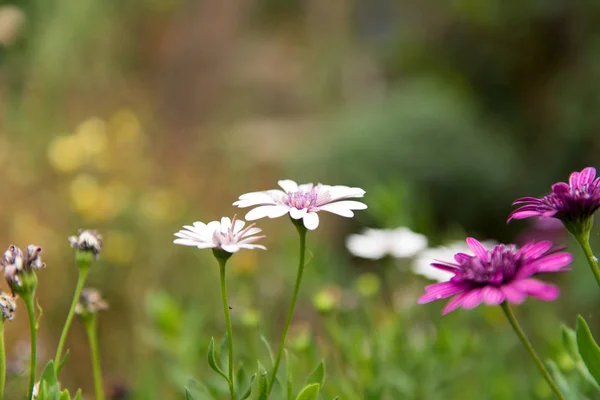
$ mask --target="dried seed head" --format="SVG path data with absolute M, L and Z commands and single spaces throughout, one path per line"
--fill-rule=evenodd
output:
M 78 304 L 76 306 L 75 312 L 80 315 L 84 316 L 88 316 L 95 313 L 99 311 L 108 309 L 108 303 L 102 298 L 101 293 L 97 290 L 93 288 L 84 288 L 80 296 Z
M 34 271 L 46 267 L 40 256 L 42 249 L 38 246 L 32 244 L 26 247 L 26 253 L 24 254 L 21 249 L 13 245 L 9 246 L 0 262 L 4 269 L 4 276 L 14 293 L 23 293 L 31 290 L 36 284 L 36 279 Z
M 2 292 L 0 295 L 0 312 L 4 321 L 7 320 L 11 321 L 13 318 L 16 305 L 15 297 L 9 294 Z
M 68 238 L 71 247 L 84 252 L 92 252 L 95 258 L 97 259 L 102 247 L 103 242 L 102 237 L 97 231 L 93 230 L 84 229 L 80 229 L 77 236 L 71 236 Z

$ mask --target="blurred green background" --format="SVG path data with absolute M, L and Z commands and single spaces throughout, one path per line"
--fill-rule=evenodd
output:
M 544 194 L 552 183 L 600 160 L 600 1 L 404 0 L 128 0 L 25 0 L 0 2 L 0 176 L 3 182 L 0 228 L 1 246 L 39 244 L 48 267 L 39 273 L 42 316 L 38 351 L 42 366 L 53 354 L 74 288 L 76 271 L 66 237 L 81 227 L 99 229 L 106 245 L 88 283 L 103 291 L 112 308 L 100 317 L 100 337 L 106 386 L 114 399 L 183 399 L 183 386 L 192 375 L 217 391 L 221 383 L 206 366 L 205 353 L 210 336 L 220 337 L 224 330 L 217 289 L 218 271 L 210 253 L 172 245 L 173 233 L 194 220 L 210 221 L 235 212 L 231 204 L 240 193 L 273 188 L 279 178 L 363 187 L 369 209 L 350 220 L 327 216 L 308 241 L 313 257 L 304 282 L 289 347 L 297 359 L 298 380 L 324 356 L 328 371 L 323 399 L 512 399 L 551 399 L 551 394 L 497 309 L 484 308 L 439 318 L 440 305 L 415 305 L 425 281 L 406 272 L 410 261 L 367 262 L 350 257 L 344 247 L 344 237 L 364 226 L 392 228 L 403 225 L 428 236 L 432 246 L 467 235 L 507 242 L 519 241 L 523 234 L 540 235 L 526 220 L 505 224 L 515 197 Z M 253 364 L 256 355 L 269 360 L 258 334 L 261 330 L 275 348 L 290 296 L 297 260 L 296 233 L 285 219 L 260 221 L 269 252 L 242 252 L 231 259 L 229 274 L 238 359 Z M 561 344 L 560 321 L 572 326 L 579 311 L 598 332 L 598 293 L 579 251 L 560 230 L 552 236 L 575 252 L 574 272 L 557 278 L 564 294 L 554 305 L 530 301 L 517 309 L 523 324 L 543 357 L 552 357 L 568 379 L 576 379 L 574 363 Z M 6 328 L 10 365 L 7 398 L 18 398 L 26 369 L 27 320 L 21 302 L 15 321 Z M 63 386 L 92 391 L 89 355 L 82 325 L 75 324 L 69 337 L 70 359 L 63 373 Z M 324 315 L 313 308 L 312 298 L 323 290 L 345 300 Z M 386 277 L 386 288 L 363 288 L 365 271 Z M 582 382 L 583 398 L 599 398 Z M 592 240 L 600 246 L 597 228 Z

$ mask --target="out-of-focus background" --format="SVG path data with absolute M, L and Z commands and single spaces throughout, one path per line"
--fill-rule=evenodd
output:
M 514 198 L 545 194 L 553 182 L 567 179 L 569 173 L 600 161 L 600 2 L 463 0 L 439 1 L 389 0 L 127 0 L 0 1 L 0 174 L 1 180 L 0 245 L 40 244 L 48 268 L 39 273 L 39 298 L 44 311 L 40 324 L 39 363 L 52 359 L 77 276 L 67 238 L 81 227 L 97 228 L 104 236 L 105 247 L 88 283 L 102 290 L 112 307 L 100 319 L 100 342 L 107 390 L 114 399 L 183 399 L 183 386 L 192 375 L 212 388 L 221 385 L 204 360 L 209 337 L 223 334 L 216 265 L 209 252 L 172 245 L 173 233 L 194 220 L 209 221 L 237 212 L 231 205 L 240 193 L 273 188 L 279 178 L 363 187 L 369 208 L 351 220 L 325 215 L 318 230 L 308 236 L 313 257 L 304 282 L 289 347 L 297 356 L 299 380 L 324 355 L 329 372 L 322 399 L 511 399 L 544 399 L 552 396 L 498 311 L 484 307 L 439 318 L 440 305 L 415 305 L 426 281 L 407 272 L 411 260 L 363 261 L 348 255 L 343 238 L 363 227 L 393 228 L 402 225 L 427 236 L 432 246 L 469 236 L 514 243 L 526 237 L 549 237 L 572 248 L 576 256 L 573 272 L 555 279 L 564 293 L 553 305 L 530 301 L 517 310 L 536 347 L 569 377 L 576 366 L 561 345 L 560 321 L 572 326 L 579 311 L 598 329 L 598 294 L 579 252 L 560 228 L 541 228 L 524 220 L 505 224 Z M 234 324 L 241 361 L 263 353 L 259 330 L 276 346 L 296 269 L 296 233 L 285 218 L 260 222 L 269 252 L 243 251 L 231 259 L 229 272 Z M 27 319 L 21 302 L 15 320 L 6 329 L 9 362 L 7 398 L 19 398 L 27 368 Z M 62 374 L 63 386 L 93 391 L 87 343 L 81 324 L 75 322 L 68 341 L 71 356 Z M 324 316 L 314 309 L 313 296 L 326 293 L 336 306 Z

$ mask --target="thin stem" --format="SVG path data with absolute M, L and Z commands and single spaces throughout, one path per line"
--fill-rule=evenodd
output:
M 223 307 L 227 331 L 228 353 L 228 373 L 229 381 L 228 383 L 231 400 L 235 400 L 234 378 L 233 371 L 233 338 L 232 327 L 227 297 L 227 292 L 225 276 L 226 259 L 221 258 L 217 258 L 220 266 L 220 282 L 222 298 Z
M 578 234 L 573 234 L 573 235 L 580 245 L 587 259 L 589 265 L 592 271 L 599 286 L 600 286 L 600 270 L 597 259 L 594 255 L 592 251 L 591 247 L 589 243 L 589 231 L 585 232 Z
M 283 352 L 284 347 L 287 334 L 293 315 L 304 270 L 305 264 L 306 236 L 307 230 L 303 227 L 298 227 L 297 225 L 300 241 L 300 250 L 298 270 L 292 297 L 291 301 L 280 340 L 277 354 L 269 382 L 268 383 L 268 396 L 271 393 Z
M 4 394 L 5 383 L 6 369 L 6 357 L 4 341 L 4 322 L 2 318 L 0 318 L 0 400 L 3 398 Z
M 73 319 L 75 313 L 75 309 L 78 302 L 88 274 L 89 266 L 80 266 L 78 278 L 71 306 L 68 313 L 58 344 L 54 362 L 55 371 L 59 371 L 62 358 L 63 350 L 68 334 L 69 329 Z
M 97 318 L 95 313 L 94 313 L 84 319 L 84 323 L 86 328 L 91 354 L 92 365 L 96 400 L 104 400 L 103 382 L 101 369 L 100 356 L 97 337 Z
M 37 346 L 37 324 L 35 316 L 34 302 L 35 294 L 35 290 L 22 296 L 26 306 L 28 314 L 30 331 L 30 369 L 28 389 L 28 399 L 32 398 L 33 389 L 35 384 L 36 372 Z
M 501 306 L 506 316 L 513 328 L 515 332 L 522 342 L 538 367 L 543 376 L 553 391 L 560 400 L 565 400 L 565 398 L 560 391 L 540 358 L 535 351 L 532 345 L 528 339 L 525 333 L 520 326 L 512 310 L 507 302 L 503 302 Z

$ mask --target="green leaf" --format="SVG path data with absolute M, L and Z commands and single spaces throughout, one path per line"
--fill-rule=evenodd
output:
M 568 381 L 554 362 L 550 360 L 546 363 L 549 371 L 554 379 L 560 391 L 567 399 L 572 400 L 577 400 L 582 399 L 576 388 L 571 387 Z
M 228 378 L 219 367 L 216 362 L 215 357 L 214 341 L 214 337 L 211 337 L 208 348 L 208 356 L 207 354 L 208 362 L 209 366 L 216 372 L 221 376 L 228 382 L 230 382 Z
M 575 368 L 584 379 L 597 390 L 600 391 L 600 385 L 596 381 L 587 368 L 579 352 L 578 348 L 576 332 L 564 325 L 561 326 L 562 334 L 562 339 L 563 345 L 565 349 L 569 355 L 573 360 L 575 364 Z
M 287 350 L 288 349 L 284 349 L 285 365 L 286 370 L 287 392 L 287 398 L 288 400 L 292 400 L 293 394 L 293 383 L 292 378 L 291 361 L 290 356 Z
M 54 386 L 58 386 L 58 382 L 56 373 L 54 367 L 54 361 L 50 360 L 46 365 L 43 371 L 40 380 L 42 382 L 48 383 L 49 387 Z
M 267 400 L 268 396 L 267 392 L 268 390 L 268 386 L 267 373 L 265 369 L 259 361 L 258 364 L 258 372 L 257 377 L 253 384 L 252 389 L 252 400 Z
M 63 390 L 60 395 L 59 400 L 71 400 L 70 394 L 69 394 L 68 390 Z
M 271 347 L 268 341 L 261 331 L 260 334 L 260 339 L 265 346 L 268 352 L 271 363 L 271 366 L 273 366 L 275 361 L 274 360 L 273 352 Z
M 220 362 L 220 366 L 223 371 L 228 371 L 229 366 L 228 365 L 229 361 L 228 356 L 229 358 L 228 338 L 227 334 L 225 334 L 221 341 L 220 345 L 219 354 Z
M 82 398 L 82 390 L 80 389 L 78 389 L 73 400 L 81 400 Z
M 320 390 L 320 386 L 317 382 L 312 384 L 308 385 L 303 388 L 296 398 L 296 400 L 316 400 L 318 396 Z
M 185 387 L 186 400 L 198 400 L 213 399 L 209 392 L 207 388 L 202 384 L 196 380 L 191 377 Z
M 576 330 L 578 349 L 581 356 L 591 375 L 595 378 L 596 382 L 600 383 L 600 348 L 596 343 L 586 322 L 582 316 L 578 314 Z
M 313 371 L 308 377 L 305 384 L 307 385 L 315 383 L 317 383 L 322 387 L 324 383 L 325 377 L 325 369 L 324 360 L 321 360 L 321 361 Z
M 66 363 L 68 361 L 69 357 L 70 354 L 69 349 L 67 349 L 62 360 L 61 360 L 56 372 L 58 376 L 58 374 Z
M 253 383 L 255 380 L 257 375 L 255 374 L 254 373 L 250 379 L 250 382 L 246 390 L 242 395 L 240 398 L 240 400 L 244 400 L 250 397 L 250 396 L 252 392 Z

